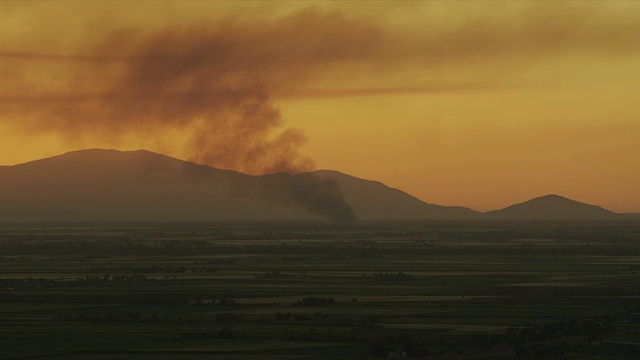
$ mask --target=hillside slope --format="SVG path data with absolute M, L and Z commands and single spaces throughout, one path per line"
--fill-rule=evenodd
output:
M 620 215 L 611 211 L 595 205 L 586 204 L 557 195 L 553 194 L 539 197 L 498 210 L 492 211 L 485 213 L 485 217 L 490 219 L 511 220 L 611 220 L 620 218 Z
M 425 203 L 405 193 L 376 182 L 359 179 L 333 171 L 322 171 L 292 175 L 282 173 L 257 176 L 246 175 L 235 171 L 223 170 L 184 161 L 142 150 L 125 152 L 113 150 L 92 149 L 72 152 L 19 165 L 0 167 L 0 222 L 95 222 L 122 221 L 278 221 L 327 219 L 336 221 L 369 220 L 461 219 L 476 216 L 476 212 L 468 209 L 443 207 Z

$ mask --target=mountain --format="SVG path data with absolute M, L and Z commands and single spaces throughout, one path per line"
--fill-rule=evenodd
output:
M 60 222 L 159 221 L 279 221 L 327 219 L 337 221 L 368 220 L 399 220 L 464 219 L 476 217 L 480 214 L 470 209 L 439 206 L 425 203 L 405 193 L 376 182 L 364 180 L 333 171 L 320 171 L 293 175 L 282 173 L 254 176 L 192 163 L 142 150 L 126 152 L 111 150 L 93 149 L 72 152 L 19 165 L 0 167 L 0 222 Z
M 346 200 L 354 210 L 358 218 L 376 220 L 435 220 L 478 219 L 482 215 L 478 212 L 464 207 L 450 207 L 431 204 L 426 203 L 400 190 L 388 187 L 380 182 L 361 179 L 335 171 L 321 170 L 314 173 L 321 178 L 329 178 L 336 181 L 343 193 Z
M 500 210 L 490 211 L 484 214 L 485 218 L 489 219 L 508 220 L 612 220 L 621 219 L 622 215 L 616 213 L 598 206 L 586 204 L 557 195 L 552 194 L 535 198 L 528 201 L 510 206 Z
M 270 213 L 275 219 L 287 215 L 286 209 L 274 206 L 268 213 L 262 204 L 242 196 L 229 196 L 228 184 L 241 183 L 246 176 L 239 173 L 201 166 L 145 151 L 123 152 L 111 150 L 84 150 L 13 166 L 0 168 L 0 218 L 3 222 L 112 221 L 153 221 L 157 220 L 200 221 L 215 218 L 222 220 L 267 218 Z

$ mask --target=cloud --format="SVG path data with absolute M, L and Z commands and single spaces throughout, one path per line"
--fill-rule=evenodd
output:
M 280 95 L 286 98 L 335 98 L 361 96 L 377 96 L 422 93 L 444 93 L 474 91 L 484 91 L 494 89 L 495 85 L 490 83 L 476 82 L 433 82 L 429 83 L 405 86 L 369 87 L 355 88 L 301 89 Z

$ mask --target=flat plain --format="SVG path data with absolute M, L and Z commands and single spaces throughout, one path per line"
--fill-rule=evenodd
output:
M 444 223 L 372 223 L 353 225 L 329 225 L 320 223 L 240 224 L 1 225 L 0 230 L 0 359 L 116 359 L 256 359 L 338 358 L 359 359 L 394 356 L 449 359 L 588 358 L 631 359 L 639 356 L 640 344 L 640 225 L 631 223 L 588 224 Z

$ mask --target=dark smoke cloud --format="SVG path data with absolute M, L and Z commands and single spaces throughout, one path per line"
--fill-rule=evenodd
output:
M 78 138 L 122 137 L 166 137 L 173 132 L 183 146 L 188 161 L 255 174 L 284 172 L 292 174 L 313 169 L 313 160 L 300 154 L 299 148 L 307 141 L 304 132 L 294 128 L 284 128 L 280 113 L 274 102 L 274 95 L 303 82 L 317 69 L 364 56 L 377 37 L 375 29 L 345 20 L 338 14 L 323 14 L 312 11 L 305 11 L 274 21 L 248 24 L 232 20 L 213 26 L 173 27 L 151 33 L 119 31 L 112 34 L 98 46 L 95 54 L 69 56 L 25 53 L 4 53 L 5 58 L 38 61 L 68 60 L 77 64 L 75 72 L 63 90 L 57 95 L 7 96 L 0 98 L 0 108 L 22 116 L 27 131 L 56 133 L 71 142 Z M 356 218 L 335 182 L 321 180 L 310 174 L 295 177 L 281 173 L 278 182 L 268 182 L 259 195 L 280 202 L 294 202 L 312 212 L 321 214 L 332 220 L 350 221 Z
M 321 179 L 314 174 L 310 173 L 296 174 L 290 178 L 287 191 L 292 196 L 294 200 L 303 205 L 309 211 L 320 214 L 325 214 L 331 220 L 343 222 L 351 222 L 356 220 L 356 216 L 352 209 L 345 200 L 336 180 L 332 179 Z
M 322 214 L 330 220 L 340 222 L 351 222 L 356 220 L 355 214 L 344 198 L 339 186 L 336 180 L 329 178 L 322 179 L 314 173 L 300 173 L 292 176 L 282 173 L 265 176 L 261 179 L 262 183 L 258 194 L 269 201 L 284 203 L 282 202 L 296 203 L 312 213 Z
M 300 154 L 299 149 L 307 141 L 304 132 L 293 128 L 285 128 L 279 111 L 274 102 L 274 95 L 302 85 L 315 70 L 361 58 L 367 54 L 378 39 L 377 30 L 373 27 L 349 21 L 337 13 L 324 13 L 308 10 L 272 21 L 246 23 L 232 19 L 209 26 L 172 27 L 149 33 L 131 30 L 114 32 L 97 47 L 95 54 L 79 55 L 64 55 L 28 53 L 5 53 L 3 57 L 37 61 L 66 59 L 77 64 L 70 81 L 54 95 L 14 95 L 1 97 L 0 106 L 19 114 L 28 131 L 57 133 L 71 142 L 78 138 L 167 136 L 175 131 L 178 143 L 184 144 L 182 151 L 188 159 L 199 163 L 256 174 L 279 172 L 295 173 L 313 169 L 313 160 Z
M 171 150 L 197 162 L 256 174 L 282 171 L 294 173 L 311 169 L 314 162 L 300 154 L 299 150 L 306 140 L 301 130 L 286 128 L 274 101 L 283 97 L 332 97 L 419 92 L 442 92 L 496 89 L 497 85 L 483 80 L 458 82 L 413 80 L 399 84 L 374 82 L 379 73 L 396 73 L 425 63 L 436 68 L 450 64 L 475 66 L 480 58 L 501 63 L 507 59 L 528 63 L 540 58 L 578 52 L 599 55 L 637 53 L 640 27 L 632 15 L 607 10 L 606 6 L 577 4 L 543 5 L 533 4 L 501 17 L 470 13 L 461 22 L 427 22 L 408 29 L 397 29 L 378 21 L 348 18 L 339 13 L 304 10 L 275 20 L 243 21 L 232 17 L 220 22 L 187 26 L 169 25 L 162 30 L 146 32 L 138 29 L 121 30 L 112 33 L 87 54 L 44 53 L 23 51 L 0 51 L 0 73 L 9 92 L 0 92 L 0 115 L 8 113 L 30 132 L 50 132 L 61 135 L 69 142 L 85 138 L 127 138 L 131 148 L 131 138 L 165 138 L 177 131 L 175 139 L 166 141 L 185 147 Z M 51 88 L 23 81 L 18 74 L 28 66 L 47 66 L 56 85 Z M 345 66 L 350 66 L 370 85 L 347 85 Z M 328 85 L 315 87 L 316 80 L 325 80 L 335 77 Z M 57 85 L 58 77 L 68 77 L 67 81 Z

